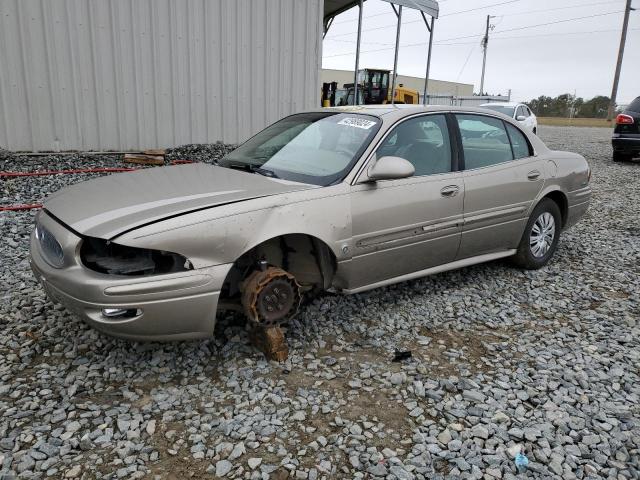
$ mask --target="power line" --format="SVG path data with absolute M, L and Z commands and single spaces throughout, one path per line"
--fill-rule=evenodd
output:
M 619 32 L 619 29 L 609 29 L 605 30 L 597 30 L 574 32 L 551 33 L 547 34 L 522 35 L 518 36 L 513 36 L 493 38 L 493 40 L 502 40 L 524 38 L 532 38 L 550 36 L 559 36 L 572 35 L 589 34 L 602 33 Z M 438 42 L 434 42 L 434 45 L 442 46 L 459 45 L 475 45 L 479 42 L 476 42 L 441 43 L 451 39 L 446 39 Z M 401 48 L 408 48 L 422 46 L 420 47 L 425 47 L 425 42 L 421 42 L 404 45 L 401 45 Z M 364 51 L 360 53 L 374 53 L 393 49 L 395 47 Z M 337 54 L 324 56 L 323 58 L 329 58 L 352 55 L 354 53 L 350 52 L 348 53 Z M 629 31 L 636 31 L 640 30 L 640 26 L 639 28 L 629 28 Z M 475 37 L 479 38 L 483 35 L 478 33 Z
M 502 2 L 474 8 L 466 10 L 459 11 L 441 15 L 439 18 L 441 18 L 471 12 L 482 10 L 496 6 L 501 6 L 503 5 L 515 3 L 523 0 L 511 0 Z
M 519 2 L 524 0 L 508 0 L 502 2 L 474 8 L 466 10 L 440 15 L 439 18 L 464 13 L 480 10 L 487 8 L 509 4 Z M 375 14 L 364 17 L 364 19 L 372 18 L 385 15 L 389 15 L 388 11 Z M 333 25 L 348 23 L 354 22 L 352 20 L 345 20 L 338 22 L 333 22 Z M 378 29 L 383 28 L 387 28 L 393 26 L 395 28 L 396 24 L 386 26 L 376 27 L 374 28 Z M 420 22 L 420 20 L 414 20 L 410 21 L 404 23 L 406 24 Z M 443 2 L 440 0 L 439 4 Z
M 609 12 L 580 17 L 549 22 L 539 24 L 529 25 L 496 31 L 492 32 L 493 35 L 514 31 L 518 31 L 533 28 L 552 25 L 574 21 L 599 17 L 621 13 L 624 11 L 615 11 L 613 12 Z M 451 38 L 440 40 L 440 42 L 469 38 L 475 38 L 485 34 L 481 32 L 475 34 Z
M 509 16 L 560 10 L 572 8 L 594 6 L 607 4 L 618 3 L 614 0 L 609 1 L 595 2 L 587 4 L 559 7 L 549 9 L 528 11 L 529 12 L 518 12 L 503 14 L 499 16 Z M 441 15 L 439 18 L 481 10 L 493 7 L 514 3 L 523 0 L 509 0 L 507 1 L 488 5 Z M 363 32 L 385 29 L 398 26 L 395 24 L 389 24 L 381 26 L 368 28 L 369 29 L 363 29 Z M 348 36 L 354 34 L 352 32 L 333 35 L 331 39 L 339 36 Z M 422 20 L 418 19 L 405 22 L 404 24 L 418 23 Z M 369 16 L 372 17 L 382 15 L 382 13 Z M 347 23 L 347 21 L 337 23 Z M 613 13 L 621 13 L 619 12 L 610 12 Z M 582 18 L 590 18 L 588 17 L 579 17 Z
M 597 30 L 574 32 L 570 32 L 554 33 L 544 34 L 524 35 L 503 37 L 493 38 L 493 40 L 505 40 L 510 39 L 531 38 L 572 35 L 602 33 L 619 32 L 619 29 L 607 29 L 605 30 Z M 460 45 L 476 45 L 478 42 L 470 42 L 448 43 L 443 43 L 433 42 L 439 46 Z M 629 31 L 636 30 L 640 30 L 640 28 L 630 28 Z
M 470 58 L 472 54 L 477 47 L 477 44 L 473 46 L 469 52 L 463 65 L 457 77 L 456 78 L 456 82 L 458 82 Z
M 453 15 L 470 12 L 503 5 L 519 2 L 524 0 L 509 0 L 497 3 L 496 3 L 461 11 L 453 12 L 446 14 L 440 15 L 439 19 L 440 18 Z M 382 25 L 384 26 L 372 27 L 367 29 L 363 29 L 363 31 L 372 31 L 389 28 L 398 26 L 395 24 Z M 368 16 L 364 19 L 385 15 L 389 14 L 385 12 Z M 419 19 L 417 20 L 411 20 L 404 23 L 405 24 L 419 23 L 423 20 Z M 349 23 L 353 20 L 345 20 L 347 21 L 335 22 L 334 21 L 334 25 L 342 23 Z M 348 33 L 333 35 L 336 36 L 342 36 L 351 35 L 352 31 Z
M 518 27 L 511 29 L 497 31 L 491 33 L 496 34 L 512 31 L 550 25 L 591 18 L 610 15 L 623 12 L 624 11 L 616 11 L 614 12 L 609 12 L 587 16 L 561 20 L 557 21 L 534 25 Z M 483 32 L 471 35 L 446 39 L 434 42 L 434 44 L 441 44 L 446 41 L 453 40 L 477 37 L 478 36 L 483 35 Z M 353 40 L 339 39 L 333 37 L 326 37 L 325 40 L 348 43 L 356 43 Z M 557 10 L 569 8 L 570 7 L 560 7 L 556 9 L 551 9 L 534 11 L 528 12 L 531 13 L 544 12 L 552 10 Z M 392 45 L 388 43 L 373 42 L 362 42 L 366 44 L 389 45 Z M 598 2 L 598 4 L 603 3 L 614 3 L 612 2 Z M 414 23 L 413 21 L 411 22 L 405 22 L 405 24 Z M 376 27 L 376 29 L 382 28 L 384 27 Z M 596 5 L 596 3 L 592 3 L 591 5 Z
M 500 15 L 501 17 L 508 16 L 514 16 L 535 13 L 545 13 L 550 11 L 554 11 L 563 10 L 574 8 L 581 8 L 585 7 L 603 5 L 607 5 L 615 3 L 619 3 L 619 0 L 609 0 L 607 1 L 603 1 L 591 3 L 576 5 L 565 6 L 552 8 L 543 9 L 526 11 L 520 12 L 514 12 Z

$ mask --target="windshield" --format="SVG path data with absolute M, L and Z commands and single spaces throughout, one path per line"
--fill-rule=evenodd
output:
M 515 109 L 515 107 L 513 106 L 495 105 L 486 105 L 482 108 L 485 108 L 493 110 L 506 115 L 510 117 L 513 117 Z
M 240 168 L 266 175 L 293 181 L 325 186 L 342 180 L 362 153 L 379 128 L 380 120 L 374 116 L 350 113 L 322 112 L 312 112 L 293 115 L 285 118 L 270 126 L 224 157 L 218 164 L 224 167 Z

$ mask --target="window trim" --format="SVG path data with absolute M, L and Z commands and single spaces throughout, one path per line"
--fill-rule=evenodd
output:
M 467 172 L 472 172 L 504 165 L 514 162 L 529 159 L 536 156 L 535 150 L 532 145 L 526 133 L 518 126 L 511 122 L 507 122 L 501 118 L 482 112 L 460 111 L 448 112 L 451 115 L 456 133 L 458 148 L 458 155 L 460 171 Z M 492 118 L 500 121 L 504 124 L 504 128 L 508 138 L 512 153 L 513 159 L 508 161 L 482 167 L 470 169 L 466 168 L 464 149 L 462 142 L 462 138 L 459 125 L 457 118 L 458 115 L 472 115 Z M 529 149 L 529 156 L 518 159 L 515 159 L 512 142 L 506 126 L 508 124 L 519 130 L 524 137 Z
M 533 157 L 533 149 L 526 135 L 523 131 L 515 126 L 503 121 L 505 125 L 505 130 L 509 139 L 512 151 L 513 161 L 520 160 Z M 509 132 L 509 125 L 516 129 L 524 138 L 527 145 L 529 154 L 525 157 L 515 159 L 515 151 L 513 147 L 513 142 L 511 138 L 511 134 Z
M 451 171 L 437 174 L 413 176 L 401 180 L 407 180 L 419 178 L 427 178 L 434 177 L 438 175 L 445 175 L 462 171 L 458 146 L 454 139 L 457 130 L 452 130 L 452 125 L 448 119 L 452 112 L 443 110 L 444 111 L 424 112 L 420 112 L 410 116 L 405 117 L 394 123 L 386 130 L 373 147 L 370 153 L 360 167 L 351 182 L 351 185 L 357 185 L 360 181 L 362 175 L 366 171 L 377 156 L 377 151 L 390 134 L 400 125 L 405 122 L 419 117 L 423 117 L 435 115 L 443 115 L 445 119 L 448 131 L 451 154 Z M 393 180 L 381 180 L 377 182 L 397 181 L 398 179 Z

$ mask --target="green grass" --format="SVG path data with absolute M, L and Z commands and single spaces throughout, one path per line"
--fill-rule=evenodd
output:
M 609 122 L 605 119 L 591 118 L 573 118 L 551 117 L 537 117 L 539 124 L 543 125 L 558 126 L 594 127 L 614 128 L 614 121 Z

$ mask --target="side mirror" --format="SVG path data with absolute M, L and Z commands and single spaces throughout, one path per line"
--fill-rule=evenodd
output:
M 400 179 L 413 176 L 415 172 L 415 167 L 410 162 L 403 158 L 392 156 L 386 156 L 378 159 L 370 168 L 368 172 L 368 180 L 372 181 L 385 180 Z
M 520 115 L 516 117 L 516 120 L 521 122 L 526 120 L 526 117 L 522 115 Z

